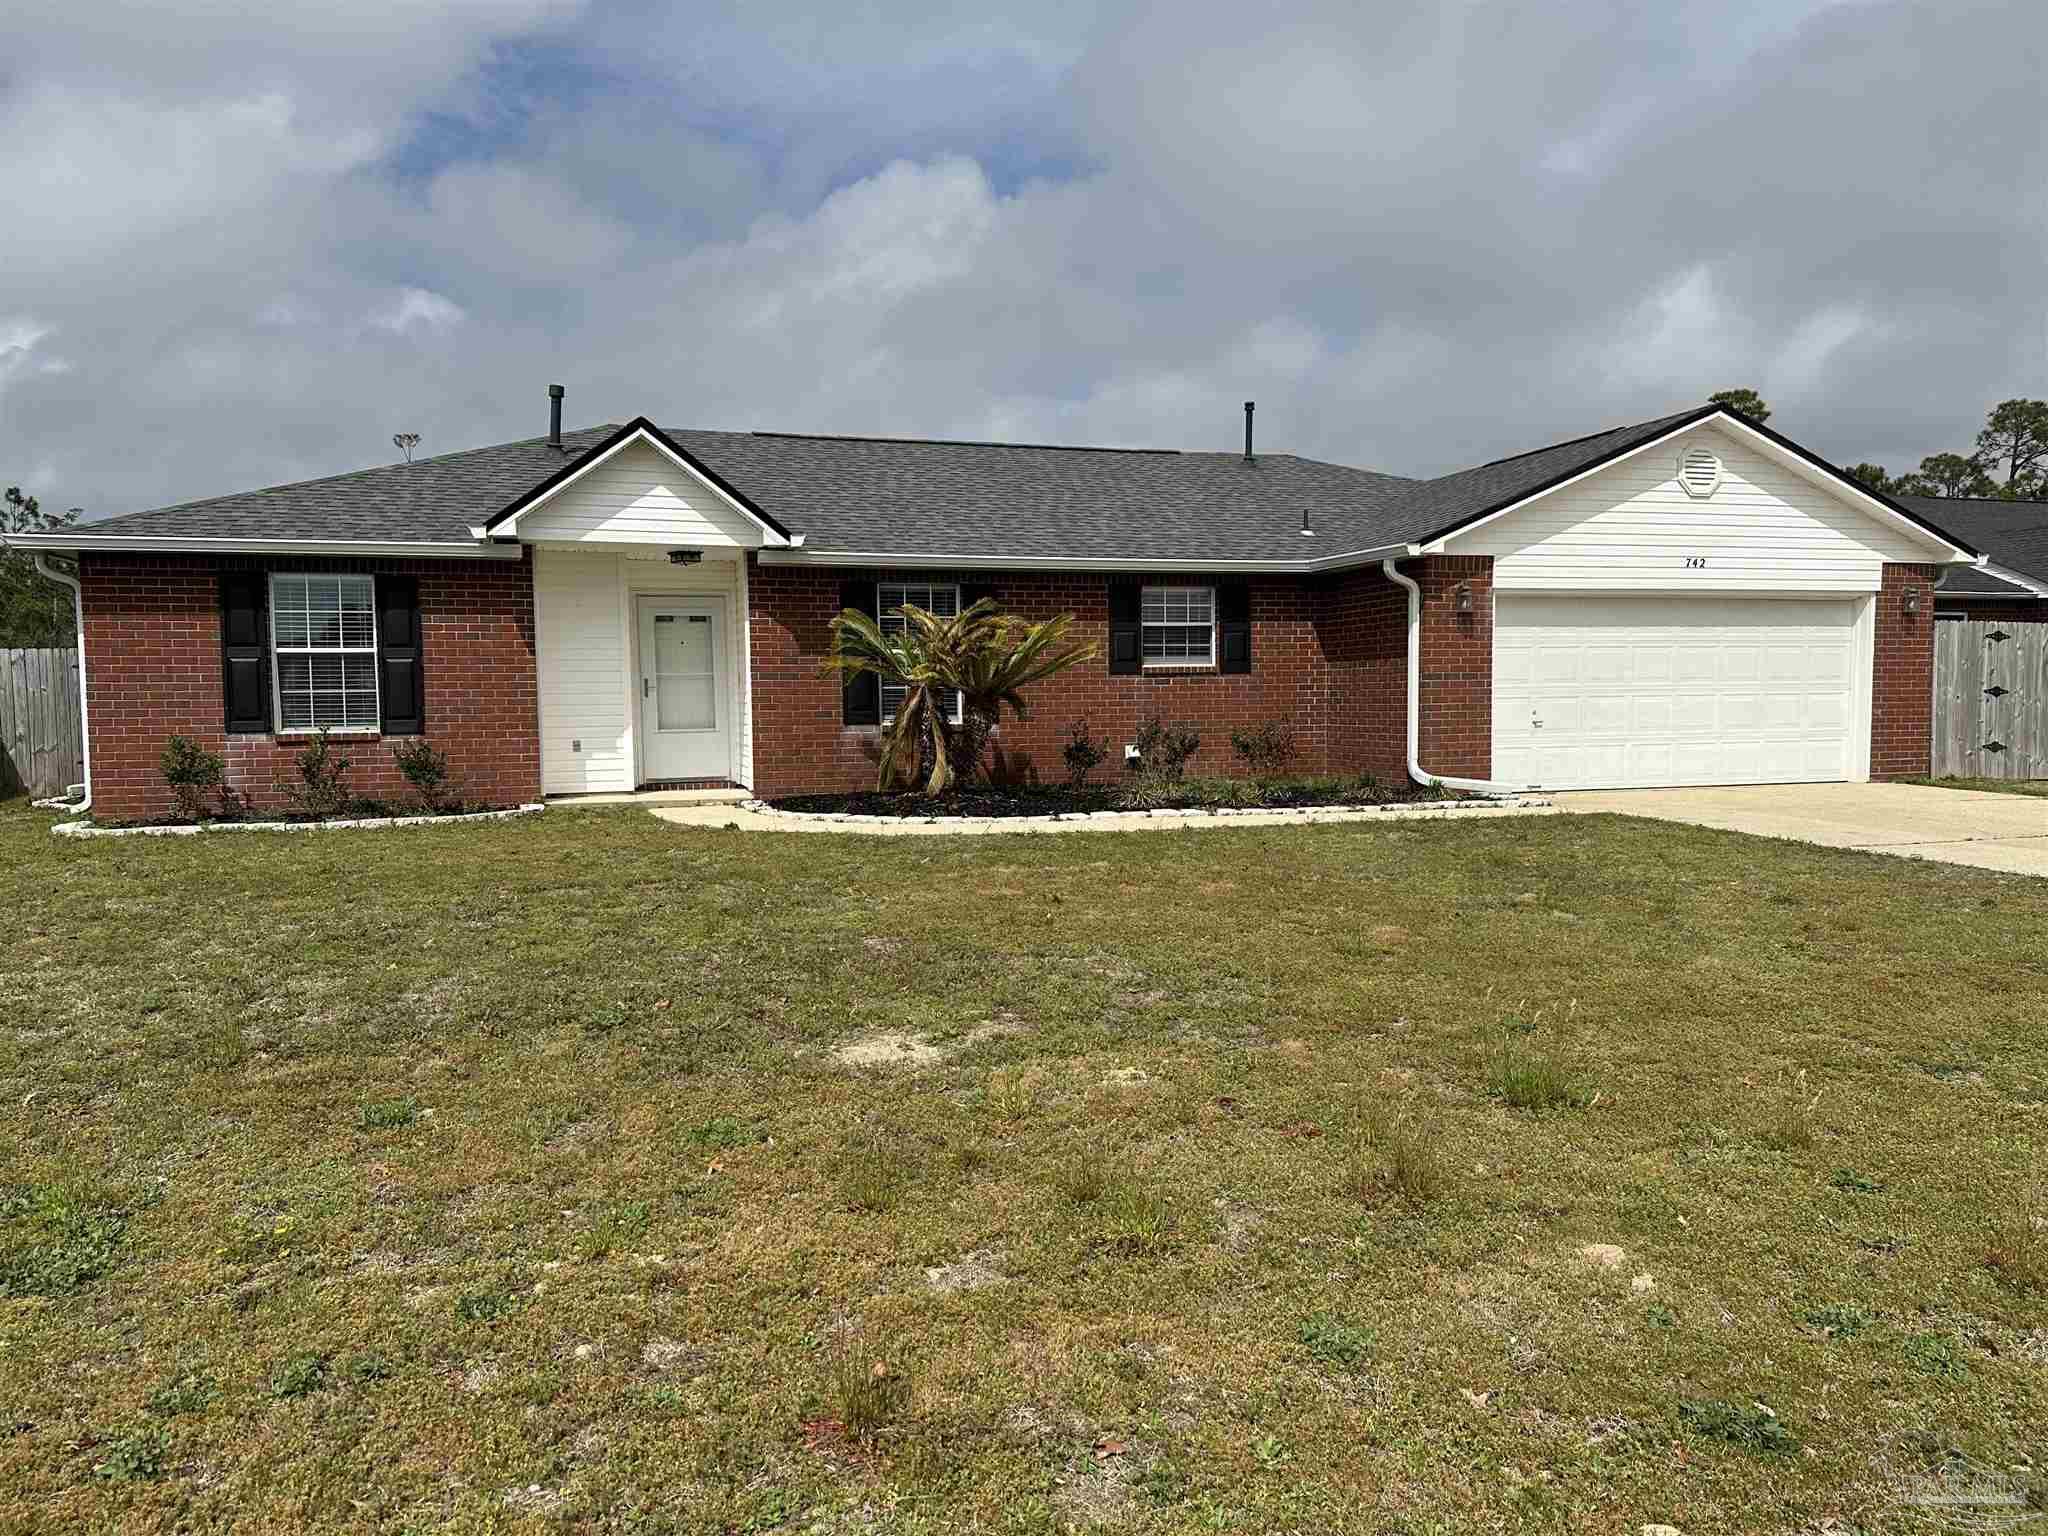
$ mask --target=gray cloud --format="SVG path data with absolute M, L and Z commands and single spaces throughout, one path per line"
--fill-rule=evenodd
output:
M 0 180 L 19 196 L 0 279 L 0 477 L 101 514 L 379 461 L 401 427 L 440 451 L 532 432 L 545 421 L 541 384 L 562 378 L 579 422 L 647 413 L 682 424 L 1228 446 L 1253 395 L 1268 446 L 1426 474 L 1756 384 L 1790 432 L 1836 458 L 1906 462 L 1967 441 L 1990 401 L 2047 391 L 2048 144 L 2037 110 L 2048 17 L 2031 5 L 1866 3 L 1662 9 L 1621 4 L 1294 6 L 1280 23 L 1210 0 L 1112 13 L 1044 6 L 965 24 L 940 5 L 875 14 L 796 6 L 648 9 L 444 4 L 272 9 L 262 26 L 216 22 L 217 7 L 84 7 L 47 17 L 0 87 Z

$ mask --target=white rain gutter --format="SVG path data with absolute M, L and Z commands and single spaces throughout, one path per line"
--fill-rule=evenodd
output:
M 86 680 L 82 589 L 77 578 L 50 565 L 45 555 L 39 551 L 32 554 L 33 566 L 39 574 L 68 588 L 72 595 L 79 674 L 80 727 L 83 750 L 83 798 L 75 802 L 61 795 L 31 802 L 38 807 L 61 809 L 76 815 L 84 815 L 92 805 L 91 749 Z
M 1422 594 L 1418 583 L 1397 569 L 1395 558 L 1381 561 L 1381 569 L 1388 578 L 1406 589 L 1408 594 L 1407 623 L 1406 765 L 1409 777 L 1425 787 L 1436 786 L 1483 795 L 1514 795 L 1526 788 L 1494 782 L 1437 775 L 1425 770 L 1419 763 L 1421 625 Z

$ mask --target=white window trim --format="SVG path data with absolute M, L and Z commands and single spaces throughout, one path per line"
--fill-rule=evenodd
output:
M 1214 670 L 1218 667 L 1219 643 L 1217 612 L 1217 590 L 1214 585 L 1181 584 L 1150 584 L 1140 587 L 1140 657 L 1142 669 L 1150 670 Z M 1208 597 L 1210 617 L 1209 655 L 1204 659 L 1163 657 L 1153 658 L 1144 655 L 1145 630 L 1152 627 L 1181 629 L 1195 626 L 1164 621 L 1149 624 L 1143 617 L 1145 594 L 1154 592 L 1205 592 Z
M 286 726 L 283 720 L 282 697 L 276 623 L 276 584 L 279 579 L 313 579 L 344 576 L 359 577 L 369 582 L 371 597 L 371 643 L 367 650 L 372 658 L 372 690 L 377 702 L 378 722 L 371 726 L 329 726 L 328 736 L 374 737 L 381 734 L 381 658 L 375 575 L 363 573 L 280 570 L 269 573 L 266 580 L 266 632 L 272 700 L 273 734 L 280 737 L 313 737 L 322 734 L 318 726 Z M 362 655 L 365 647 L 312 648 L 290 647 L 288 654 Z
M 883 617 L 901 606 L 923 606 L 919 605 L 896 604 L 884 607 L 881 596 L 883 587 L 920 588 L 928 591 L 949 590 L 954 594 L 954 614 L 961 612 L 963 595 L 959 583 L 915 580 L 892 579 L 875 582 L 876 621 L 879 628 Z M 893 723 L 894 717 L 882 703 L 882 691 L 886 686 L 878 680 L 878 707 L 880 723 L 884 729 Z M 956 695 L 954 708 L 950 714 L 948 723 L 958 725 L 964 723 L 964 701 Z

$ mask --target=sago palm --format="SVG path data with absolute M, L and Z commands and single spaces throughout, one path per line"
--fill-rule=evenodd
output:
M 1035 624 L 999 612 L 993 600 L 981 599 L 954 617 L 939 617 L 911 604 L 894 610 L 903 623 L 892 632 L 868 615 L 849 609 L 833 621 L 833 643 L 823 668 L 845 680 L 867 673 L 906 692 L 881 737 L 877 787 L 885 789 L 923 777 L 924 792 L 937 794 L 976 770 L 984 741 L 1006 704 L 1020 718 L 1027 712 L 1022 689 L 1097 655 L 1092 644 L 1061 648 L 1073 620 L 1067 613 Z M 962 719 L 957 725 L 948 715 L 953 694 L 961 697 Z

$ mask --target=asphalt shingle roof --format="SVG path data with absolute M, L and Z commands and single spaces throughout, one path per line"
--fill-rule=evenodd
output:
M 1996 499 L 1900 497 L 1901 504 L 1988 556 L 1992 563 L 2040 582 L 2048 582 L 2048 502 L 2010 501 Z M 1955 568 L 1946 572 L 1937 587 L 1943 591 L 2012 595 L 2024 590 L 1984 572 Z
M 818 553 L 1181 561 L 1298 562 L 1429 540 L 1714 412 L 1700 407 L 1489 462 L 1435 479 L 1417 480 L 1284 454 L 1197 453 L 674 429 L 667 436 Z M 107 519 L 79 531 L 91 535 L 474 544 L 468 529 L 488 521 L 622 429 L 605 424 L 565 434 L 562 450 L 536 438 Z M 1315 537 L 1301 535 L 1305 512 Z

